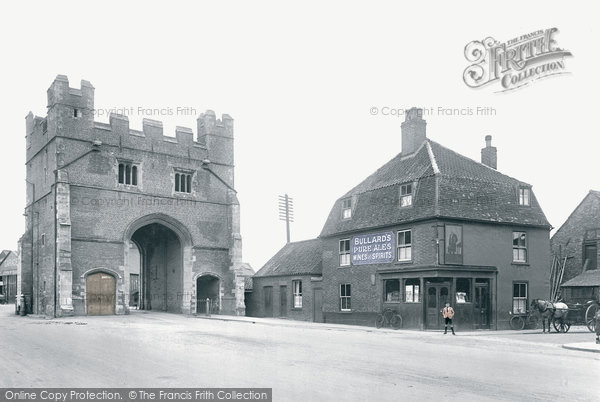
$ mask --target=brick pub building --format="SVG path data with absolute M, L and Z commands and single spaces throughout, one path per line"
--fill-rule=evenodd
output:
M 260 288 L 285 289 L 290 294 L 286 300 L 293 300 L 294 281 L 300 282 L 305 297 L 307 276 L 300 278 L 298 274 L 311 272 L 309 285 L 314 288 L 316 282 L 322 293 L 317 300 L 322 306 L 311 305 L 303 314 L 296 314 L 304 319 L 349 324 L 374 325 L 376 316 L 385 307 L 396 309 L 402 315 L 404 328 L 437 329 L 444 327 L 440 311 L 446 302 L 450 302 L 456 310 L 455 322 L 459 328 L 478 329 L 508 328 L 509 312 L 523 312 L 532 298 L 543 298 L 549 294 L 550 227 L 533 193 L 531 185 L 497 172 L 497 151 L 488 135 L 480 164 L 426 138 L 426 125 L 420 110 L 412 108 L 402 126 L 402 152 L 336 201 L 318 239 L 286 246 L 273 258 L 281 273 L 287 273 L 286 265 L 295 266 L 293 275 L 279 276 L 277 284 L 267 282 L 264 273 L 273 271 L 273 260 L 266 264 L 253 278 L 253 303 L 264 306 L 255 308 L 257 314 L 278 316 L 278 304 L 265 308 L 265 302 L 273 298 L 259 296 Z M 299 267 L 292 254 L 286 261 L 285 248 L 306 249 L 311 242 L 320 242 L 321 255 L 320 272 L 308 267 Z
M 80 89 L 70 88 L 66 77 L 59 74 L 47 91 L 47 117 L 37 117 L 30 112 L 26 118 L 26 175 L 27 179 L 26 230 L 20 241 L 21 260 L 17 292 L 24 294 L 29 312 L 51 316 L 95 314 L 124 314 L 135 308 L 190 314 L 204 311 L 208 303 L 213 313 L 244 314 L 244 279 L 242 272 L 239 206 L 234 188 L 233 121 L 227 114 L 216 120 L 214 112 L 208 111 L 198 117 L 197 138 L 189 128 L 177 127 L 175 137 L 164 136 L 161 122 L 144 118 L 142 130 L 130 129 L 127 116 L 111 114 L 109 124 L 94 122 L 94 88 L 88 81 L 82 81 Z

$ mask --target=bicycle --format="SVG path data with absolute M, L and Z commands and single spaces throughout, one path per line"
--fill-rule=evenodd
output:
M 532 329 L 537 329 L 539 325 L 539 320 L 537 316 L 533 314 L 528 310 L 525 314 L 521 313 L 522 314 L 515 314 L 511 312 L 508 313 L 512 316 L 510 320 L 510 325 L 511 329 L 516 330 L 522 330 L 526 327 Z
M 390 308 L 385 308 L 383 312 L 378 315 L 376 321 L 376 328 L 380 328 L 384 326 L 389 326 L 394 329 L 398 329 L 402 327 L 402 317 L 397 311 Z

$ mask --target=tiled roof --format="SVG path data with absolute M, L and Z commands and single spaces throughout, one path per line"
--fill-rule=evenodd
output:
M 595 269 L 593 270 L 588 270 L 561 285 L 563 287 L 577 287 L 600 286 L 600 270 Z
M 400 154 L 391 160 L 335 202 L 321 233 L 321 237 L 338 233 L 389 225 L 433 217 L 438 217 L 551 227 L 533 194 L 529 206 L 518 206 L 518 186 L 530 186 L 525 183 L 501 173 L 483 164 L 459 154 L 433 141 L 427 139 L 414 154 L 407 156 Z M 411 207 L 400 207 L 400 185 L 411 182 L 417 182 Z M 344 220 L 341 215 L 342 199 L 352 198 L 352 218 Z
M 322 271 L 322 248 L 320 239 L 312 239 L 310 240 L 288 243 L 263 266 L 253 277 L 262 277 L 286 275 L 303 275 L 310 274 L 321 275 Z
M 3 250 L 0 254 L 0 275 L 9 275 L 16 274 L 17 266 L 18 262 L 17 253 L 13 251 L 9 250 Z

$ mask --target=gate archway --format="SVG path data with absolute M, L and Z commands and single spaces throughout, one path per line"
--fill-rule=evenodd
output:
M 207 306 L 206 300 L 209 299 L 208 303 L 211 314 L 218 314 L 220 311 L 220 290 L 221 282 L 219 277 L 209 274 L 204 274 L 197 277 L 196 282 L 196 313 L 205 315 Z

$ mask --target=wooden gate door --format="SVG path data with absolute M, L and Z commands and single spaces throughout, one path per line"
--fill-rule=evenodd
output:
M 280 286 L 280 316 L 282 317 L 286 317 L 287 315 L 287 286 Z
M 489 327 L 490 304 L 489 289 L 489 282 L 486 280 L 481 282 L 477 281 L 475 285 L 475 301 L 474 305 L 475 327 L 477 329 L 488 329 Z
M 116 288 L 116 283 L 115 278 L 111 275 L 99 272 L 88 276 L 86 280 L 87 314 L 90 315 L 111 315 L 115 314 Z
M 263 288 L 264 292 L 264 305 L 265 317 L 273 317 L 273 302 L 272 304 L 273 288 L 270 286 L 268 286 Z

